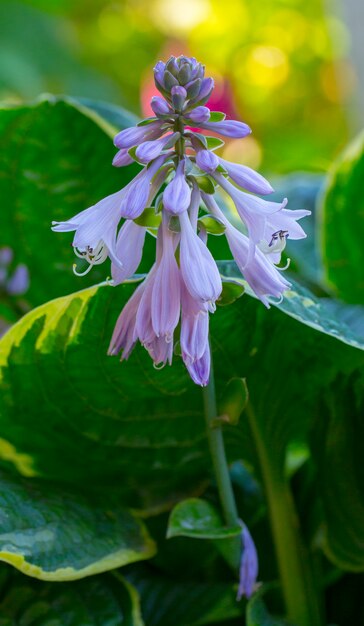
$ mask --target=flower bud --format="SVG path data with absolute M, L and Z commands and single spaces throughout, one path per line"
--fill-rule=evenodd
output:
M 156 116 L 160 116 L 167 115 L 172 113 L 172 111 L 165 99 L 159 96 L 154 96 L 151 101 L 151 107 Z
M 185 118 L 194 122 L 197 123 L 207 122 L 208 121 L 210 117 L 210 113 L 211 113 L 209 108 L 204 106 L 198 106 L 190 111 L 189 113 L 185 114 Z
M 176 111 L 182 111 L 187 95 L 186 89 L 182 86 L 174 86 L 171 90 L 172 100 L 173 106 Z

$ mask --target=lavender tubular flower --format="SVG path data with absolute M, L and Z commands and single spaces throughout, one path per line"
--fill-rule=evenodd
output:
M 129 149 L 140 143 L 142 141 L 156 139 L 163 134 L 163 122 L 158 120 L 145 126 L 129 128 L 122 131 L 115 136 L 114 141 L 115 146 L 120 149 Z
M 290 288 L 291 284 L 283 278 L 278 270 L 271 263 L 260 249 L 255 249 L 251 255 L 251 244 L 246 236 L 231 225 L 217 205 L 213 198 L 203 193 L 203 198 L 210 211 L 226 226 L 225 234 L 231 251 L 235 261 L 244 277 L 247 281 L 254 292 L 267 308 L 270 308 L 268 297 L 271 296 L 281 299 L 285 290 Z
M 190 204 L 191 196 L 191 189 L 185 178 L 185 161 L 181 160 L 177 167 L 175 177 L 167 186 L 163 195 L 163 201 L 165 209 L 171 213 L 177 215 L 187 210 Z
M 186 113 L 184 116 L 187 122 L 191 121 L 195 123 L 207 122 L 210 118 L 211 113 L 209 108 L 204 106 L 199 106 Z
M 113 285 L 118 285 L 135 273 L 141 261 L 145 239 L 159 225 L 155 262 L 142 284 L 138 286 L 118 318 L 109 349 L 109 354 L 121 354 L 121 360 L 127 359 L 138 340 L 146 349 L 157 368 L 172 363 L 174 338 L 180 321 L 180 340 L 182 359 L 194 383 L 203 386 L 208 384 L 210 372 L 209 313 L 213 313 L 222 290 L 222 282 L 216 263 L 207 246 L 207 230 L 199 219 L 201 211 L 206 211 L 225 227 L 224 233 L 239 269 L 258 298 L 269 308 L 269 297 L 281 298 L 290 285 L 277 268 L 288 237 L 298 240 L 306 235 L 298 222 L 311 212 L 305 210 L 293 211 L 286 209 L 286 201 L 271 202 L 255 196 L 269 194 L 274 190 L 265 178 L 247 166 L 229 162 L 215 154 L 202 134 L 193 130 L 193 125 L 232 138 L 242 138 L 252 132 L 246 123 L 230 120 L 212 122 L 210 109 L 206 106 L 214 85 L 213 79 L 205 76 L 205 67 L 194 58 L 171 56 L 166 63 L 159 61 L 154 68 L 155 83 L 161 95 L 152 97 L 151 105 L 156 118 L 149 119 L 132 128 L 123 130 L 116 135 L 114 143 L 119 150 L 112 161 L 114 166 L 121 167 L 135 161 L 144 164 L 142 170 L 121 190 L 110 195 L 66 221 L 52 223 L 52 229 L 58 232 L 75 231 L 73 245 L 75 254 L 89 264 L 84 273 L 110 257 Z M 247 236 L 235 228 L 220 210 L 213 196 L 214 189 L 211 178 L 230 195 L 247 230 Z M 254 575 L 248 573 L 253 553 L 248 545 L 246 560 L 242 563 L 243 593 L 249 596 Z M 206 194 L 200 189 L 209 189 L 212 193 Z M 249 537 L 245 534 L 245 542 L 249 545 Z M 126 222 L 119 228 L 122 218 Z
M 200 305 L 190 294 L 182 281 L 181 290 L 182 313 L 181 322 L 181 333 L 180 338 L 182 354 L 184 362 L 192 364 L 195 361 L 201 359 L 205 352 L 208 344 L 209 320 L 208 312 L 206 307 Z
M 246 525 L 242 523 L 243 528 L 242 531 L 242 539 L 243 551 L 240 565 L 239 580 L 239 585 L 237 595 L 237 600 L 240 601 L 243 596 L 249 599 L 253 594 L 256 586 L 256 582 L 258 574 L 258 556 L 254 542 Z
M 222 284 L 219 272 L 215 262 L 210 252 L 206 246 L 194 231 L 192 227 L 187 213 L 183 213 L 179 216 L 181 227 L 180 260 L 182 276 L 186 286 L 193 298 L 204 303 L 208 303 L 210 310 L 214 311 L 215 307 L 214 303 L 220 295 L 222 290 Z
M 120 149 L 113 158 L 112 165 L 116 167 L 122 167 L 130 164 L 133 163 L 133 159 L 130 156 L 127 149 L 123 148 L 125 149 Z
M 111 267 L 111 272 L 114 286 L 120 284 L 135 273 L 141 261 L 146 232 L 145 228 L 139 226 L 130 220 L 127 220 L 119 231 L 116 244 L 116 254 L 122 266 L 112 263 Z
M 274 213 L 279 211 L 286 206 L 287 199 L 284 199 L 281 203 L 266 201 L 262 199 L 246 193 L 233 186 L 222 174 L 216 172 L 212 175 L 221 186 L 231 197 L 242 220 L 247 226 L 252 243 L 251 249 L 254 250 L 254 245 L 264 238 L 264 232 L 267 217 Z
M 199 168 L 208 173 L 213 173 L 219 165 L 219 158 L 212 152 L 208 150 L 201 150 L 196 153 L 196 163 Z
M 163 232 L 163 246 L 162 255 L 156 271 L 151 300 L 151 317 L 153 329 L 157 337 L 164 336 L 167 342 L 171 342 L 174 331 L 178 323 L 180 314 L 180 282 L 179 271 L 175 255 L 174 236 L 165 225 L 160 232 Z
M 154 141 L 147 141 L 142 143 L 137 147 L 136 152 L 136 158 L 143 163 L 148 163 L 159 156 L 164 149 L 168 147 L 172 147 L 179 138 L 181 134 L 177 133 L 171 133 L 166 136 L 158 140 Z
M 151 101 L 151 107 L 156 116 L 162 116 L 169 115 L 173 113 L 173 110 L 169 105 L 163 98 L 158 96 L 154 96 Z
M 219 122 L 204 122 L 200 124 L 201 128 L 215 132 L 227 137 L 234 138 L 243 138 L 250 134 L 251 130 L 249 126 L 242 122 L 231 120 L 224 120 Z
M 141 171 L 127 187 L 127 192 L 123 195 L 121 204 L 120 205 L 120 216 L 129 219 L 135 219 L 140 216 L 147 205 L 150 193 L 150 184 L 153 178 L 168 156 L 169 155 L 162 155 L 150 163 L 149 167 Z
M 111 340 L 108 351 L 108 355 L 116 355 L 121 352 L 121 360 L 127 360 L 137 340 L 135 337 L 136 314 L 145 288 L 145 281 L 139 285 L 123 309 L 118 318 Z
M 264 195 L 270 194 L 274 191 L 271 185 L 264 177 L 248 167 L 240 164 L 235 164 L 219 157 L 218 160 L 221 165 L 225 168 L 231 180 L 239 186 L 253 193 Z
M 204 387 L 208 384 L 210 375 L 210 370 L 211 360 L 209 344 L 207 344 L 206 349 L 204 353 L 200 359 L 190 362 L 189 360 L 183 359 L 186 367 L 194 383 Z

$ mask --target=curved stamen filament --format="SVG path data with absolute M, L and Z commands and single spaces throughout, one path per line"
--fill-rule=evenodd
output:
M 108 249 L 102 240 L 97 244 L 95 249 L 88 246 L 85 250 L 80 250 L 74 246 L 74 251 L 77 257 L 84 260 L 89 264 L 87 268 L 82 272 L 78 272 L 76 263 L 73 266 L 73 271 L 75 275 L 79 276 L 83 276 L 89 273 L 93 266 L 100 264 L 104 262 L 108 255 Z

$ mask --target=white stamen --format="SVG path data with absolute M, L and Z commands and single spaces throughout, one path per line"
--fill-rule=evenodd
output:
M 81 250 L 75 247 L 74 248 L 75 255 L 79 258 L 86 261 L 90 265 L 82 272 L 77 271 L 77 266 L 75 263 L 73 266 L 73 271 L 75 275 L 79 276 L 83 276 L 89 273 L 93 266 L 103 263 L 106 259 L 108 255 L 108 248 L 101 239 L 95 249 L 88 246 L 85 250 Z

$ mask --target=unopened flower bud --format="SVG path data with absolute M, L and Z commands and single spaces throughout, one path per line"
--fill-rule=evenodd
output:
M 191 110 L 189 113 L 185 114 L 185 118 L 194 122 L 197 123 L 207 122 L 210 118 L 211 113 L 209 108 L 204 106 L 200 106 Z
M 165 99 L 159 96 L 154 96 L 151 101 L 151 107 L 154 113 L 158 116 L 167 115 L 173 112 L 172 111 L 172 110 L 168 104 Z
M 172 99 L 173 106 L 176 111 L 182 111 L 187 95 L 186 89 L 182 86 L 174 86 L 171 91 Z
M 200 91 L 201 85 L 201 79 L 194 79 L 196 80 L 190 82 L 185 85 L 185 87 L 187 91 L 187 95 L 189 99 L 193 99 L 197 97 Z

